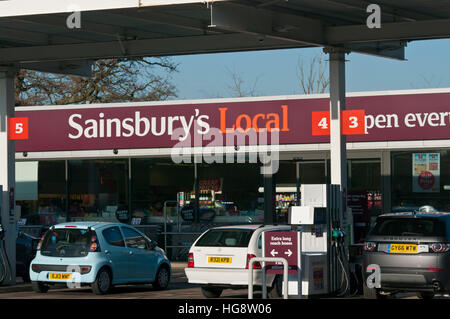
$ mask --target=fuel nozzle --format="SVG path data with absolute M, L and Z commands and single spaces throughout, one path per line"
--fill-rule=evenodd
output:
M 345 235 L 345 233 L 340 229 L 333 229 L 332 232 L 332 237 L 335 239 L 339 239 L 344 237 Z

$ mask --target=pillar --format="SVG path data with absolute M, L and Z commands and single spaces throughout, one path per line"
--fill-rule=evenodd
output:
M 342 200 L 342 204 L 339 210 L 339 214 L 338 219 L 341 226 L 345 219 L 347 187 L 347 167 L 346 144 L 346 137 L 341 134 L 342 130 L 341 125 L 341 111 L 345 109 L 345 57 L 346 51 L 339 49 L 329 48 L 325 48 L 324 51 L 329 54 L 329 67 L 330 89 L 330 148 L 331 184 L 340 185 Z
M 15 284 L 16 270 L 15 272 L 16 258 L 16 241 L 17 233 L 16 228 L 14 191 L 15 185 L 15 145 L 14 141 L 8 139 L 8 124 L 9 118 L 14 117 L 14 80 L 15 70 L 10 68 L 4 68 L 0 67 L 0 185 L 2 186 L 1 199 L 1 223 L 5 231 L 5 241 L 6 253 L 9 261 L 11 276 L 6 278 L 3 284 Z

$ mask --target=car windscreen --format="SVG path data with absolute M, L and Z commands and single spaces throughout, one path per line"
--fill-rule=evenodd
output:
M 434 237 L 445 237 L 446 233 L 445 228 L 445 223 L 441 220 L 437 218 L 431 218 L 399 217 L 383 217 L 377 219 L 375 226 L 370 233 L 370 235 L 377 236 L 411 236 Z
M 92 231 L 85 229 L 62 228 L 60 229 L 54 229 L 47 232 L 42 243 L 41 250 L 41 254 L 46 256 L 65 257 L 83 257 L 88 255 L 90 247 Z
M 196 246 L 201 247 L 247 247 L 254 230 L 250 229 L 212 229 L 206 233 L 197 241 Z

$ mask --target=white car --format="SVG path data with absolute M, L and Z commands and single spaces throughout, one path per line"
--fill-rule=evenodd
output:
M 238 225 L 240 226 L 227 226 L 211 228 L 201 235 L 190 248 L 187 267 L 185 271 L 189 283 L 200 285 L 204 296 L 208 298 L 215 298 L 219 297 L 225 288 L 239 289 L 248 287 L 248 265 L 251 258 L 262 256 L 262 233 L 266 231 L 289 231 L 291 226 Z M 269 297 L 277 297 L 281 295 L 281 282 L 276 275 L 268 275 L 266 277 L 266 282 Z M 254 269 L 253 274 L 253 282 L 256 287 L 261 287 L 262 283 L 261 265 L 255 262 L 253 265 Z

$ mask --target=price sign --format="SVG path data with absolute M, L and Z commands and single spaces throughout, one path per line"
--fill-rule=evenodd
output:
M 28 139 L 28 118 L 26 117 L 17 117 L 15 118 L 10 118 L 9 121 L 9 139 L 14 140 L 19 140 Z
M 345 110 L 341 112 L 341 119 L 342 135 L 352 135 L 365 134 L 365 110 Z M 312 135 L 315 136 L 326 135 L 330 135 L 330 111 L 319 111 L 317 112 L 312 112 Z

